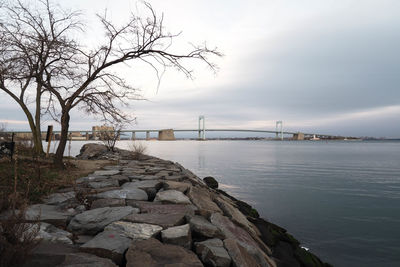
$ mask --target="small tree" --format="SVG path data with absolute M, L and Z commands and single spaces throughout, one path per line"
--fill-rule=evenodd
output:
M 221 56 L 217 49 L 209 49 L 206 45 L 194 46 L 186 52 L 175 52 L 171 44 L 179 35 L 166 32 L 163 23 L 163 16 L 158 16 L 149 3 L 144 3 L 148 16 L 140 16 L 132 14 L 125 24 L 118 26 L 108 19 L 106 15 L 97 15 L 104 30 L 104 42 L 96 47 L 89 47 L 82 45 L 71 32 L 83 29 L 80 19 L 80 14 L 76 12 L 67 12 L 59 7 L 53 5 L 47 0 L 38 0 L 39 7 L 34 8 L 25 3 L 18 1 L 15 7 L 6 8 L 5 19 L 12 18 L 7 27 L 3 27 L 8 34 L 10 26 L 15 33 L 20 33 L 21 25 L 27 29 L 16 42 L 12 34 L 10 43 L 18 43 L 19 55 L 15 60 L 21 67 L 20 75 L 15 74 L 16 70 L 8 65 L 3 67 L 9 73 L 8 69 L 14 70 L 11 77 L 19 77 L 18 83 L 24 88 L 25 84 L 36 85 L 36 113 L 41 107 L 41 100 L 46 96 L 45 111 L 61 123 L 61 131 L 60 140 L 54 160 L 56 164 L 62 166 L 62 160 L 68 136 L 71 109 L 80 108 L 89 114 L 100 115 L 107 121 L 116 121 L 121 122 L 129 120 L 128 116 L 121 111 L 121 106 L 126 105 L 128 99 L 140 99 L 140 96 L 132 85 L 127 82 L 120 74 L 116 73 L 114 67 L 138 61 L 147 63 L 157 71 L 161 69 L 172 68 L 184 73 L 188 78 L 192 78 L 192 71 L 188 66 L 186 60 L 199 60 L 215 71 L 216 66 L 209 60 L 209 56 Z M 36 121 L 29 119 L 30 113 L 26 112 L 32 131 L 37 133 L 40 127 L 39 118 L 35 117 Z M 25 111 L 26 107 L 22 103 L 21 97 L 3 89 L 0 83 L 0 87 L 15 99 Z M 26 50 L 40 51 L 35 53 L 32 61 L 30 54 L 24 54 Z M 3 56 L 8 57 L 5 51 Z M 7 50 L 4 44 L 3 48 Z
M 116 124 L 112 127 L 107 127 L 107 125 L 104 125 L 104 128 L 101 129 L 99 133 L 99 137 L 100 139 L 107 148 L 110 151 L 114 152 L 115 147 L 116 143 L 120 138 L 121 131 L 122 129 L 122 125 L 120 124 Z

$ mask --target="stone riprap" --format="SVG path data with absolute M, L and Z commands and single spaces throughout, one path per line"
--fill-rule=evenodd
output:
M 259 218 L 257 213 L 248 205 L 217 189 L 216 185 L 205 179 L 209 186 L 201 179 L 177 163 L 143 155 L 140 160 L 134 160 L 127 151 L 119 150 L 115 153 L 111 153 L 98 144 L 85 144 L 78 158 L 88 159 L 117 159 L 119 164 L 106 166 L 90 175 L 78 179 L 75 188 L 53 194 L 44 199 L 44 204 L 38 204 L 28 207 L 27 214 L 28 220 L 40 220 L 40 229 L 38 239 L 44 240 L 34 252 L 27 266 L 49 266 L 49 260 L 56 260 L 53 265 L 68 266 L 83 264 L 87 266 L 259 266 L 329 266 L 319 260 L 316 256 L 301 248 L 298 242 L 282 228 Z M 54 250 L 48 243 L 56 245 Z

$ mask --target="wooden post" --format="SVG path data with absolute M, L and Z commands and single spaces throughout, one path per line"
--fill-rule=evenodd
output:
M 53 127 L 54 126 L 50 125 L 49 124 L 46 136 L 46 142 L 48 142 L 47 150 L 46 155 L 46 157 L 48 157 L 51 144 L 51 142 L 53 135 Z

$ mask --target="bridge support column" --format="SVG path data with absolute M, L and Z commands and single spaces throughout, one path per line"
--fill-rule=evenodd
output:
M 283 125 L 282 121 L 276 121 L 276 139 L 280 139 L 283 140 Z
M 87 131 L 85 135 L 86 140 L 89 140 L 89 133 Z
M 150 140 L 150 131 L 146 131 L 146 140 Z
M 299 132 L 294 134 L 293 135 L 293 140 L 304 140 L 304 133 Z
M 198 139 L 201 140 L 205 140 L 205 119 L 204 115 L 200 115 L 199 117 L 198 126 L 198 135 L 199 133 Z
M 132 140 L 136 140 L 136 132 L 132 131 L 131 141 Z
M 160 130 L 158 133 L 158 140 L 165 141 L 169 140 L 170 141 L 175 140 L 174 132 L 173 129 L 167 129 L 163 130 Z

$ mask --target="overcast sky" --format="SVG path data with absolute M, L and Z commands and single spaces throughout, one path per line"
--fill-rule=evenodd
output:
M 238 1 L 150 0 L 149 2 L 158 13 L 164 13 L 165 20 L 164 25 L 172 32 L 182 32 L 179 42 L 201 43 L 205 41 L 211 46 L 215 46 L 226 55 L 214 61 L 221 67 L 216 76 L 202 65 L 195 67 L 196 80 L 187 80 L 183 75 L 170 70 L 166 72 L 158 89 L 155 74 L 151 69 L 133 68 L 120 71 L 140 89 L 148 101 L 133 102 L 127 111 L 137 117 L 137 124 L 130 127 L 139 129 L 156 128 L 196 128 L 199 115 L 205 115 L 208 128 L 223 128 L 274 129 L 276 120 L 283 120 L 284 130 L 303 131 L 313 131 L 333 134 L 384 137 L 400 137 L 400 0 L 363 0 L 267 1 Z M 90 40 L 102 39 L 93 13 L 106 11 L 118 23 L 128 17 L 130 10 L 136 10 L 137 2 L 125 0 L 58 0 L 59 5 L 83 10 L 88 28 L 86 37 Z M 28 129 L 24 115 L 8 96 L 1 94 L 0 122 L 6 122 L 9 129 Z M 87 129 L 96 124 L 95 120 L 74 111 L 71 122 L 71 129 Z

